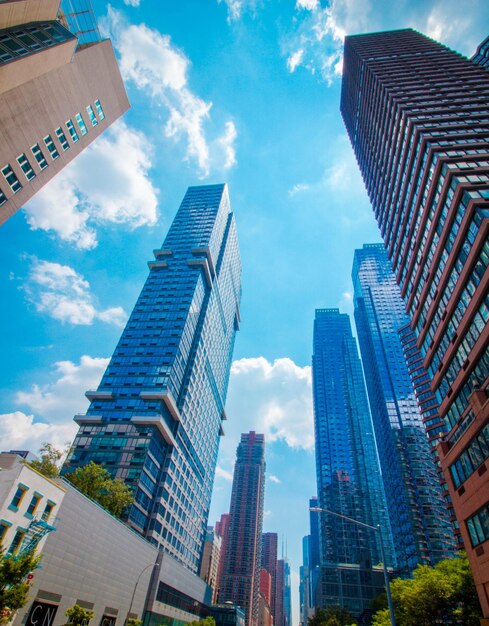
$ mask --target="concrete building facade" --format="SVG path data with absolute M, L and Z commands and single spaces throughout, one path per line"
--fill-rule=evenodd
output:
M 129 104 L 110 40 L 104 40 L 100 37 L 89 1 L 82 2 L 79 8 L 91 25 L 82 33 L 76 29 L 75 22 L 66 17 L 58 0 L 4 0 L 0 5 L 0 131 L 2 138 L 0 146 L 0 225 L 19 209 L 42 187 L 128 109 Z

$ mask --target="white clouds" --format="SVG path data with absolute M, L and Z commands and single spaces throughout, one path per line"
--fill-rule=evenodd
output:
M 124 224 L 130 228 L 156 224 L 157 215 L 157 192 L 147 175 L 151 166 L 152 145 L 142 133 L 130 128 L 120 120 L 113 125 L 28 202 L 25 208 L 28 222 L 32 228 L 55 232 L 62 240 L 72 243 L 80 249 L 93 249 L 97 244 L 95 225 L 102 223 L 113 223 Z
M 76 325 L 91 325 L 96 319 L 122 327 L 127 319 L 127 315 L 121 307 L 113 307 L 103 310 L 98 310 L 93 302 L 93 298 L 90 292 L 90 284 L 79 274 L 69 266 L 51 262 L 34 259 L 25 288 L 26 295 L 39 312 L 45 313 L 54 319 Z
M 272 364 L 263 357 L 242 359 L 234 362 L 232 366 L 228 401 L 226 409 L 230 417 L 228 428 L 238 429 L 242 432 L 253 430 L 264 433 L 268 444 L 278 441 L 283 441 L 291 448 L 311 449 L 314 444 L 312 404 L 311 367 L 299 367 L 289 358 L 276 359 Z
M 63 447 L 67 441 L 71 441 L 77 429 L 73 416 L 86 410 L 88 402 L 84 395 L 86 390 L 96 388 L 110 359 L 94 358 L 86 355 L 81 357 L 79 364 L 68 361 L 55 362 L 54 381 L 44 385 L 33 385 L 30 390 L 17 392 L 15 399 L 17 405 L 28 408 L 30 414 L 20 411 L 0 415 L 0 435 L 1 449 L 28 449 L 36 452 L 44 441 L 52 442 L 56 447 Z
M 49 442 L 54 444 L 58 448 L 63 448 L 67 442 L 71 442 L 77 429 L 75 422 L 68 422 L 65 424 L 50 424 L 39 422 L 34 422 L 33 416 L 16 410 L 15 412 L 6 414 L 0 414 L 0 438 L 1 444 L 0 451 L 7 451 L 12 449 L 19 450 L 29 450 L 36 453 L 44 442 Z
M 291 54 L 287 60 L 287 66 L 290 72 L 292 73 L 295 71 L 296 67 L 300 65 L 304 54 L 304 50 L 301 48 L 296 51 L 292 54 Z
M 273 475 L 269 475 L 268 478 L 269 481 L 274 483 L 279 484 L 281 483 L 281 480 L 276 476 L 272 474 Z
M 232 481 L 233 479 L 233 474 L 232 472 L 225 469 L 218 465 L 216 468 L 216 470 L 215 474 L 216 478 L 221 478 L 227 481 Z
M 244 11 L 248 9 L 254 9 L 256 5 L 256 0 L 218 0 L 218 4 L 225 3 L 228 10 L 227 22 L 231 23 L 240 19 Z
M 469 12 L 466 4 L 453 0 L 435 0 L 428 2 L 421 0 L 403 0 L 393 3 L 389 0 L 332 0 L 324 7 L 316 0 L 296 0 L 297 15 L 294 19 L 294 32 L 288 36 L 284 46 L 287 60 L 287 66 L 292 73 L 300 64 L 312 73 L 321 75 L 329 84 L 341 75 L 342 67 L 343 42 L 345 35 L 403 28 L 414 28 L 443 43 L 468 55 L 473 54 L 476 46 L 484 37 L 486 33 L 481 25 L 489 19 L 489 4 L 484 0 L 472 0 Z M 295 64 L 290 62 L 300 50 L 304 51 Z
M 129 6 L 138 7 L 140 4 L 140 0 L 123 0 L 125 5 Z
M 298 183 L 293 186 L 288 192 L 289 197 L 292 197 L 301 192 L 306 191 L 310 188 L 310 185 L 306 183 Z
M 208 102 L 196 95 L 188 86 L 188 71 L 190 62 L 183 52 L 172 45 L 170 37 L 148 27 L 144 24 L 134 25 L 126 25 L 120 13 L 109 7 L 106 23 L 120 55 L 120 67 L 123 78 L 133 83 L 138 89 L 152 98 L 154 104 L 165 109 L 168 114 L 163 130 L 165 136 L 185 145 L 185 160 L 195 161 L 202 176 L 207 176 L 212 166 L 222 169 L 230 168 L 236 162 L 233 145 L 237 133 L 234 123 L 227 121 L 222 136 L 215 139 L 218 148 L 215 153 L 211 151 L 211 144 L 206 135 L 205 124 L 210 118 L 212 102 Z

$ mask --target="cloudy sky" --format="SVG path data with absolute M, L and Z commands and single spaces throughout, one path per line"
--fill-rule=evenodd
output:
M 296 586 L 302 536 L 308 532 L 307 499 L 315 493 L 310 362 L 314 308 L 334 306 L 351 313 L 351 267 L 354 248 L 380 239 L 339 113 L 343 35 L 412 26 L 468 56 L 488 33 L 489 5 L 486 0 L 339 0 L 156 0 L 93 1 L 103 31 L 112 38 L 133 108 L 0 230 L 1 342 L 0 448 L 37 448 L 45 440 L 60 445 L 74 437 L 73 415 L 86 410 L 85 390 L 96 387 L 145 279 L 152 250 L 161 244 L 188 185 L 227 181 L 237 222 L 243 263 L 242 327 L 237 339 L 228 398 L 226 434 L 222 441 L 210 523 L 228 510 L 234 455 L 240 433 L 254 428 L 267 436 L 267 472 L 265 530 L 278 532 L 288 550 Z M 298 593 L 293 589 L 294 612 L 297 617 Z

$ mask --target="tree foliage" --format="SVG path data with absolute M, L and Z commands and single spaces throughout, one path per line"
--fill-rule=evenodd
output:
M 456 624 L 466 626 L 478 626 L 481 615 L 478 599 L 469 564 L 465 553 L 459 553 L 456 558 L 443 560 L 433 567 L 422 565 L 418 565 L 410 579 L 396 579 L 391 582 L 391 591 L 394 607 L 397 626 L 432 626 L 436 624 Z M 390 626 L 389 609 L 382 609 L 375 614 L 372 621 L 373 626 Z
M 8 556 L 0 545 L 0 624 L 9 622 L 12 614 L 27 603 L 29 589 L 29 585 L 26 579 L 27 575 L 37 568 L 41 559 L 32 552 L 18 556 Z
M 86 609 L 77 604 L 75 604 L 66 611 L 65 616 L 68 617 L 68 624 L 75 626 L 85 626 L 92 619 L 94 615 L 94 611 Z
M 341 607 L 335 607 L 322 608 L 316 608 L 314 613 L 308 620 L 308 626 L 355 626 L 354 618 L 352 616 L 347 610 Z
M 60 471 L 59 464 L 61 460 L 66 454 L 66 450 L 59 450 L 52 444 L 45 441 L 40 449 L 40 459 L 31 461 L 30 466 L 47 477 L 54 478 L 58 476 Z
M 127 626 L 141 626 L 143 622 L 141 619 L 131 618 L 130 617 L 127 621 Z
M 63 476 L 80 491 L 87 496 L 97 502 L 113 515 L 119 517 L 123 514 L 127 507 L 132 503 L 134 498 L 130 489 L 121 479 L 113 479 L 108 471 L 100 465 L 92 461 L 86 465 L 77 469 L 73 472 Z
M 194 621 L 187 623 L 187 626 L 215 626 L 216 624 L 214 618 L 210 616 L 206 616 L 203 620 L 198 621 Z

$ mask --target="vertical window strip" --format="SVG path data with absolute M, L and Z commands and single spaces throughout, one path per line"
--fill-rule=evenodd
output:
M 48 136 L 44 137 L 44 141 L 53 160 L 57 159 L 59 156 L 59 154 L 57 150 L 51 135 L 46 135 Z
M 98 121 L 96 117 L 93 109 L 91 105 L 88 105 L 86 108 L 88 114 L 92 124 L 92 126 L 96 126 L 98 123 Z
M 18 179 L 16 175 L 9 164 L 8 164 L 3 167 L 1 171 L 6 180 L 14 194 L 22 189 L 22 186 Z
M 61 127 L 58 127 L 55 131 L 57 137 L 60 143 L 63 150 L 64 151 L 66 151 L 70 147 L 66 137 Z
M 79 112 L 75 116 L 76 121 L 80 129 L 82 135 L 86 135 L 88 131 L 82 116 Z
M 71 119 L 70 119 L 66 121 L 66 127 L 67 127 L 73 142 L 78 142 L 79 138 L 73 123 Z
M 7 202 L 7 198 L 5 194 L 4 193 L 0 187 L 0 207 Z
M 95 100 L 95 105 L 97 112 L 98 116 L 100 120 L 104 120 L 105 116 L 100 100 L 96 99 L 98 100 Z
M 35 158 L 38 163 L 41 170 L 42 170 L 49 166 L 39 145 L 40 144 L 34 144 L 31 149 L 32 152 Z
M 23 153 L 17 157 L 17 161 L 19 165 L 24 173 L 27 180 L 29 181 L 33 179 L 36 175 L 25 153 Z

